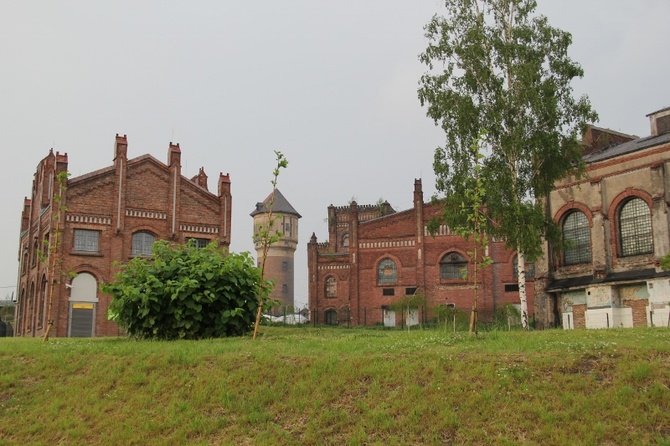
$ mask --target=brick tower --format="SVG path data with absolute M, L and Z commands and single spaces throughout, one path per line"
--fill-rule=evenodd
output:
M 280 302 L 282 307 L 291 307 L 287 311 L 293 311 L 294 301 L 294 254 L 297 248 L 298 240 L 298 220 L 301 216 L 286 199 L 279 190 L 275 190 L 272 208 L 274 223 L 272 230 L 282 234 L 279 240 L 269 247 L 265 267 L 265 277 L 274 280 L 275 286 L 270 298 Z M 269 219 L 270 205 L 272 193 L 262 202 L 257 203 L 254 211 L 250 214 L 254 221 L 254 235 L 259 226 L 267 227 Z M 259 267 L 263 257 L 263 246 L 256 242 L 255 246 Z M 272 312 L 276 314 L 283 314 L 285 309 L 277 307 Z

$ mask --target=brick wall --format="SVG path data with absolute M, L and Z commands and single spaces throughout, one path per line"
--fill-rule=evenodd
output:
M 648 299 L 638 299 L 632 300 L 623 300 L 623 307 L 630 308 L 632 309 L 633 325 L 634 327 L 638 327 L 647 326 L 647 319 L 646 308 L 649 304 Z

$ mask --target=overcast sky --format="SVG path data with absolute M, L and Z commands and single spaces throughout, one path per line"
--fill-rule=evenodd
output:
M 416 57 L 427 45 L 422 28 L 434 14 L 444 11 L 438 0 L 319 0 L 117 1 L 56 1 L 4 0 L 0 17 L 0 134 L 3 158 L 0 228 L 0 300 L 15 290 L 20 217 L 24 196 L 29 196 L 36 165 L 51 149 L 69 154 L 69 170 L 74 177 L 112 164 L 115 133 L 127 134 L 129 159 L 148 153 L 165 163 L 169 141 L 181 143 L 183 174 L 191 178 L 204 166 L 214 192 L 219 171 L 231 174 L 233 201 L 232 251 L 253 251 L 251 210 L 269 194 L 275 149 L 283 152 L 290 162 L 279 178 L 279 189 L 303 217 L 300 221 L 300 241 L 296 259 L 296 305 L 307 304 L 306 245 L 313 231 L 321 242 L 327 240 L 326 209 L 329 204 L 346 205 L 353 197 L 361 204 L 375 203 L 381 196 L 399 211 L 411 207 L 414 178 L 422 178 L 426 200 L 434 193 L 433 150 L 443 142 L 442 134 L 425 115 L 416 96 L 417 82 L 424 69 Z M 599 126 L 642 136 L 649 135 L 648 113 L 670 105 L 667 75 L 670 71 L 668 52 L 670 7 L 668 0 L 540 0 L 538 9 L 553 25 L 573 34 L 570 56 L 585 68 L 585 77 L 574 84 L 576 94 L 587 94 L 600 117 Z

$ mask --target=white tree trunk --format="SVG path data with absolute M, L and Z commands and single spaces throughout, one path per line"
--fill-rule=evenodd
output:
M 517 255 L 518 262 L 517 263 L 517 275 L 519 292 L 521 320 L 522 326 L 524 330 L 529 330 L 528 315 L 528 310 L 526 290 L 525 259 L 524 253 L 519 251 Z

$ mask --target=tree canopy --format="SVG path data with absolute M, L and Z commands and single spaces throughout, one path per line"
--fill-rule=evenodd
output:
M 570 174 L 579 173 L 583 165 L 580 138 L 586 124 L 598 120 L 587 97 L 573 98 L 572 80 L 584 76 L 581 67 L 569 58 L 570 34 L 550 26 L 546 17 L 535 14 L 535 0 L 445 0 L 446 17 L 435 16 L 425 27 L 429 45 L 419 58 L 429 69 L 421 78 L 418 93 L 421 104 L 427 107 L 427 115 L 445 131 L 445 146 L 436 148 L 434 162 L 438 191 L 446 196 L 445 219 L 448 225 L 462 226 L 466 223 L 458 209 L 471 200 L 468 195 L 478 157 L 470 148 L 482 132 L 487 136 L 482 142 L 483 209 L 487 215 L 485 232 L 502 240 L 519 252 L 519 269 L 523 272 L 523 257 L 538 258 L 542 252 L 542 238 L 557 240 L 560 231 L 546 212 L 541 199 L 547 197 L 556 181 Z M 523 274 L 519 280 L 521 292 Z
M 248 333 L 253 327 L 258 301 L 258 292 L 261 281 L 260 271 L 248 253 L 236 254 L 227 254 L 213 243 L 199 250 L 192 241 L 186 245 L 171 245 L 167 241 L 161 240 L 154 243 L 151 258 L 134 257 L 128 264 L 122 266 L 114 282 L 102 285 L 103 292 L 113 295 L 108 317 L 127 330 L 129 335 L 144 338 L 167 339 L 194 339 L 242 335 Z

